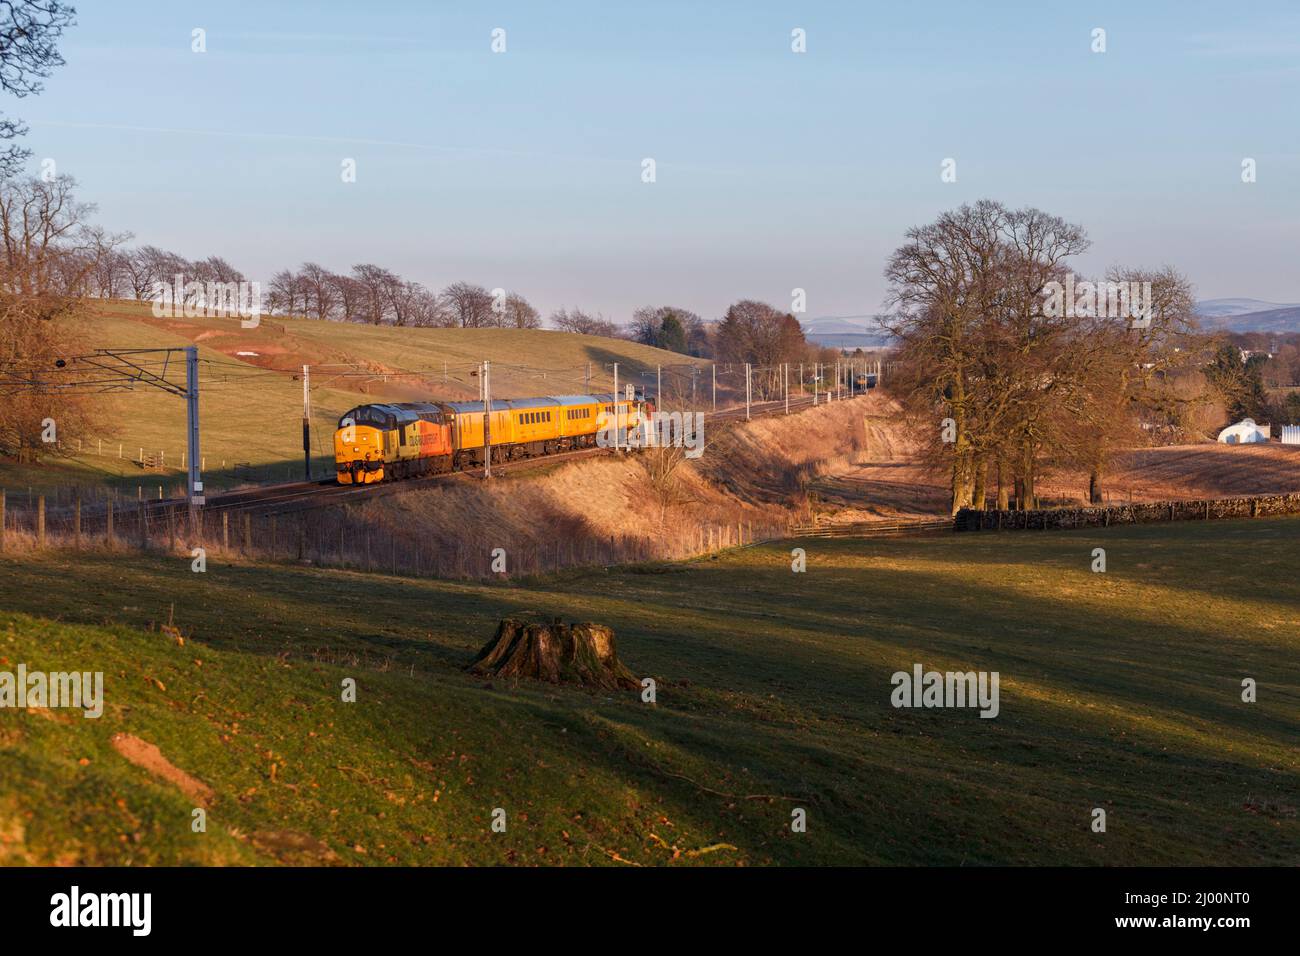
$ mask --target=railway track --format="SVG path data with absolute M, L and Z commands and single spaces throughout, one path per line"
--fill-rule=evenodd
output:
M 453 480 L 482 480 L 481 471 L 450 471 L 449 472 L 399 481 L 365 485 L 339 485 L 332 479 L 287 483 L 250 488 L 207 497 L 204 512 L 240 512 L 249 511 L 283 513 L 341 504 L 361 496 L 361 500 L 422 488 L 434 482 Z M 615 453 L 607 448 L 591 448 L 492 464 L 493 475 L 523 471 L 573 459 Z M 784 400 L 751 404 L 750 418 L 769 417 L 786 413 Z M 745 408 L 706 413 L 706 422 L 745 421 Z M 183 497 L 146 502 L 146 507 L 151 511 L 184 506 L 188 503 Z M 790 412 L 813 407 L 812 396 L 790 399 Z

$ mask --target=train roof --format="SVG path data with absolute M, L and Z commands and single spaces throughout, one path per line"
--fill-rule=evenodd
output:
M 554 398 L 555 404 L 567 406 L 601 404 L 602 403 L 612 401 L 612 394 L 587 394 L 583 395 L 573 395 L 559 396 Z
M 479 413 L 483 412 L 483 403 L 480 399 L 450 402 L 437 402 L 369 403 L 357 406 L 345 414 L 344 418 L 352 417 L 362 409 L 373 409 L 382 414 L 392 415 L 401 421 L 410 421 L 416 416 L 424 414 L 437 414 L 447 409 L 456 414 Z M 491 405 L 493 411 L 504 411 L 518 409 L 582 406 L 614 402 L 614 393 L 596 393 L 592 394 L 549 396 L 492 400 Z M 625 397 L 618 401 L 626 401 Z
M 524 409 L 591 405 L 610 402 L 614 399 L 612 393 L 603 394 L 548 396 L 524 398 L 492 400 L 492 410 Z M 484 403 L 478 400 L 445 403 L 447 407 L 458 413 L 482 412 Z
M 443 403 L 444 406 L 459 414 L 476 412 L 483 413 L 485 403 L 481 400 L 469 400 Z M 508 410 L 513 407 L 510 401 L 497 399 L 491 402 L 491 410 L 496 411 Z

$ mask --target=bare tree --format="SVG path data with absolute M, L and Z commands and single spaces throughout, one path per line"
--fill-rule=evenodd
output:
M 50 76 L 54 68 L 65 64 L 56 46 L 65 29 L 75 24 L 75 9 L 57 0 L 5 0 L 0 6 L 0 88 L 19 98 L 40 93 L 43 88 L 40 80 Z M 31 153 L 25 148 L 12 144 L 0 152 L 0 179 L 16 176 Z M 0 116 L 0 140 L 12 140 L 27 133 L 26 126 L 16 119 Z
M 357 279 L 346 275 L 331 274 L 330 281 L 338 303 L 338 310 L 343 321 L 352 322 L 361 321 L 362 306 L 365 299 L 365 288 Z
M 320 321 L 333 319 L 338 293 L 334 275 L 328 270 L 313 262 L 303 264 L 298 274 L 299 286 L 303 293 L 305 314 Z
M 72 193 L 76 183 L 69 176 L 60 176 L 50 180 L 31 177 L 0 182 L 0 239 L 3 243 L 0 282 L 10 291 L 26 295 L 38 295 L 50 291 L 55 257 L 67 251 L 75 242 L 87 217 L 94 212 L 94 205 L 78 202 Z
M 305 290 L 300 277 L 297 273 L 287 269 L 283 269 L 272 275 L 268 288 L 267 304 L 270 311 L 287 315 L 303 314 L 305 310 Z
M 419 327 L 450 327 L 454 320 L 439 296 L 419 283 L 411 282 L 408 285 L 408 309 L 411 325 Z
M 436 324 L 439 317 L 439 310 L 433 294 L 422 284 L 412 281 L 405 281 L 394 275 L 386 286 L 389 307 L 392 313 L 394 322 L 397 326 L 427 326 Z
M 93 285 L 96 262 L 111 253 L 119 238 L 87 226 L 81 219 L 92 207 L 74 200 L 69 179 L 50 180 L 0 180 L 0 234 L 5 254 L 0 264 L 0 366 L 10 381 L 48 383 L 56 374 L 56 360 L 78 354 L 78 326 L 85 292 Z M 72 447 L 69 439 L 79 434 L 99 409 L 89 397 L 64 389 L 25 386 L 6 390 L 0 404 L 0 449 L 30 463 L 43 453 L 58 454 Z M 54 422 L 56 442 L 46 442 L 46 421 Z
M 623 330 L 600 314 L 593 316 L 580 309 L 569 310 L 562 307 L 551 314 L 549 320 L 552 326 L 563 331 L 615 338 L 620 337 Z
M 502 324 L 508 327 L 523 329 L 541 329 L 540 313 L 521 294 L 511 293 L 504 299 L 504 311 L 502 315 Z
M 729 307 L 714 334 L 715 355 L 722 361 L 740 364 L 747 363 L 763 371 L 752 380 L 757 392 L 762 398 L 770 398 L 779 392 L 781 385 L 780 367 L 782 363 L 801 361 L 807 351 L 807 343 L 801 328 L 792 314 L 782 312 L 765 303 L 752 300 L 742 300 Z
M 374 264 L 360 264 L 353 267 L 352 274 L 359 284 L 361 293 L 360 311 L 363 321 L 375 325 L 385 324 L 392 316 L 389 291 L 393 284 L 398 281 L 396 276 L 388 270 Z
M 484 287 L 465 282 L 455 282 L 440 292 L 440 298 L 451 316 L 454 324 L 462 328 L 475 328 L 488 327 L 494 324 L 493 297 Z

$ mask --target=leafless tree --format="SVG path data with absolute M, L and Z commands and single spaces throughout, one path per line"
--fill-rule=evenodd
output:
M 767 304 L 753 300 L 742 300 L 731 305 L 714 332 L 714 352 L 719 360 L 737 364 L 749 364 L 762 370 L 752 379 L 757 395 L 769 399 L 779 392 L 782 381 L 780 370 L 781 363 L 801 361 L 807 352 L 807 343 L 799 323 L 792 314 L 782 312 Z
M 426 326 L 438 324 L 439 309 L 434 295 L 424 286 L 417 282 L 404 280 L 394 275 L 385 287 L 389 308 L 392 314 L 394 323 L 398 326 Z
M 552 326 L 563 331 L 614 338 L 620 337 L 623 330 L 600 314 L 593 316 L 580 309 L 571 309 L 562 308 L 553 312 L 548 319 Z
M 50 76 L 54 68 L 65 64 L 56 46 L 65 29 L 75 24 L 75 9 L 59 0 L 5 0 L 0 6 L 0 89 L 21 98 L 42 92 L 41 80 Z M 0 179 L 17 176 L 31 151 L 12 143 L 0 153 Z M 0 140 L 12 140 L 26 133 L 26 126 L 16 119 L 0 116 Z
M 389 321 L 392 316 L 389 291 L 393 284 L 398 281 L 396 276 L 388 270 L 374 264 L 360 264 L 353 266 L 352 275 L 360 286 L 361 300 L 359 304 L 361 319 L 369 324 L 380 325 Z
M 494 324 L 493 297 L 484 287 L 465 282 L 455 282 L 441 291 L 440 298 L 450 314 L 455 325 L 462 328 L 476 328 L 489 327 Z
M 0 282 L 7 290 L 25 295 L 39 295 L 51 291 L 55 258 L 75 248 L 85 248 L 82 226 L 95 207 L 76 200 L 73 191 L 75 183 L 70 176 L 60 176 L 48 181 L 34 177 L 0 182 L 0 239 L 3 243 L 3 260 L 0 264 Z
M 504 311 L 501 317 L 501 324 L 507 327 L 522 329 L 540 329 L 542 324 L 539 311 L 529 303 L 525 297 L 517 293 L 511 293 L 504 299 Z
M 333 319 L 337 301 L 338 293 L 334 275 L 328 270 L 313 262 L 303 263 L 298 273 L 298 284 L 303 293 L 304 303 L 304 312 L 307 316 L 322 321 Z
M 359 281 L 351 276 L 345 275 L 331 274 L 330 281 L 333 291 L 338 303 L 338 310 L 343 321 L 352 322 L 361 321 L 362 306 L 365 299 L 365 288 Z
M 300 274 L 291 270 L 284 269 L 272 275 L 268 288 L 267 304 L 270 311 L 287 315 L 302 315 L 306 313 L 307 291 Z

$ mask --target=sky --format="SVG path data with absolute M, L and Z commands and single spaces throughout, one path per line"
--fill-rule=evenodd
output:
M 78 180 L 80 198 L 98 204 L 97 223 L 192 258 L 221 255 L 254 280 L 310 260 L 339 271 L 371 261 L 437 289 L 459 279 L 520 292 L 544 312 L 575 306 L 623 322 L 641 305 L 677 305 L 716 319 L 735 299 L 758 298 L 788 310 L 795 288 L 806 291 L 807 317 L 876 314 L 886 295 L 883 266 L 908 229 L 962 203 L 985 198 L 1042 209 L 1085 226 L 1093 244 L 1076 271 L 1094 275 L 1112 264 L 1178 267 L 1193 280 L 1200 298 L 1243 296 L 1279 302 L 1300 302 L 1300 2 L 883 2 L 823 3 L 403 2 L 79 0 L 78 22 L 59 45 L 66 60 L 36 97 L 0 99 L 0 109 L 27 122 L 33 172 L 44 159 Z M 1241 182 L 1246 158 L 1255 160 L 1256 182 Z M 792 51 L 794 30 L 804 30 L 806 53 Z M 941 179 L 946 159 L 955 160 L 956 182 Z M 343 161 L 355 160 L 355 182 L 344 182 Z M 194 30 L 203 29 L 206 52 L 194 52 Z M 491 49 L 497 29 L 504 30 L 505 52 Z M 1094 52 L 1096 29 L 1105 30 L 1105 52 Z M 643 182 L 645 159 L 654 160 L 654 182 Z

